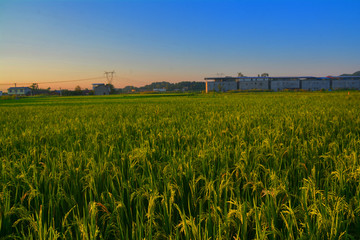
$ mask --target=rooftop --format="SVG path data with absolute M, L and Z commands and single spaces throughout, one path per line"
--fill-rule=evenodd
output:
M 316 79 L 322 80 L 331 79 L 341 79 L 352 78 L 356 78 L 360 79 L 360 76 L 330 76 L 324 77 L 304 76 L 289 76 L 275 77 L 277 76 L 271 77 L 266 77 L 268 76 L 261 77 L 257 76 L 251 77 L 233 77 L 228 76 L 224 77 L 212 77 L 204 78 L 204 80 L 237 80 L 235 79 L 242 80 L 254 79 L 259 80 L 266 80 L 285 79 L 301 79 L 299 80 Z
M 9 88 L 8 89 L 8 90 L 12 90 L 21 89 L 31 89 L 28 87 L 11 87 Z

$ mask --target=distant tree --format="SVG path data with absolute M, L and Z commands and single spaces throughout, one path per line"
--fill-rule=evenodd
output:
M 31 91 L 32 91 L 32 95 L 36 94 L 38 89 L 39 89 L 38 84 L 37 83 L 33 83 L 30 87 Z
M 353 74 L 343 74 L 340 76 L 360 76 L 360 71 L 356 71 L 358 72 L 354 72 Z
M 83 93 L 81 88 L 78 84 L 75 88 L 74 92 L 72 93 L 75 95 L 82 95 Z
M 30 87 L 30 88 L 35 90 L 38 89 L 38 83 L 33 83 Z
M 131 91 L 135 89 L 135 90 L 137 89 L 133 86 L 127 86 L 123 88 L 121 92 L 124 93 L 128 93 L 133 92 Z
M 111 84 L 107 84 L 107 85 L 110 89 L 110 94 L 115 94 L 116 90 L 115 92 L 115 87 Z
M 76 92 L 81 91 L 81 88 L 78 84 L 75 88 L 75 91 L 78 91 Z
M 187 81 L 184 81 L 176 83 L 162 82 L 154 82 L 148 85 L 143 86 L 138 88 L 131 86 L 127 86 L 123 88 L 118 90 L 119 92 L 124 93 L 132 92 L 132 90 L 141 91 L 139 92 L 149 91 L 153 91 L 153 89 L 161 89 L 165 88 L 168 91 L 181 91 L 200 92 L 204 90 L 205 90 L 205 82 L 198 82 L 192 81 L 194 82 Z

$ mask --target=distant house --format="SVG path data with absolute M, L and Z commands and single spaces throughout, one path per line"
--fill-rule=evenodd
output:
M 96 83 L 91 85 L 93 85 L 94 96 L 95 95 L 109 95 L 110 93 L 110 88 L 109 86 L 102 83 Z
M 156 92 L 166 92 L 166 89 L 165 88 L 157 89 L 154 88 L 153 91 Z
M 31 89 L 28 87 L 10 87 L 8 90 L 8 94 L 11 95 L 30 95 L 31 93 Z

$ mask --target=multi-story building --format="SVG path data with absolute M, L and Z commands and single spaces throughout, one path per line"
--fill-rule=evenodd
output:
M 206 84 L 206 92 L 214 91 L 219 92 L 224 92 L 234 90 L 258 90 L 279 91 L 287 89 L 301 89 L 305 90 L 314 91 L 324 89 L 326 90 L 331 89 L 360 89 L 360 76 L 340 76 L 332 77 L 334 76 L 322 77 L 303 76 L 297 77 L 270 77 L 266 76 L 260 77 L 228 77 L 221 77 L 205 78 Z

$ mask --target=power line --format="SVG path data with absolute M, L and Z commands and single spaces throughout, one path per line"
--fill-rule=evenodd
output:
M 145 84 L 149 82 L 146 80 L 140 80 L 131 78 L 123 77 L 116 76 L 115 79 L 117 81 L 122 82 L 124 80 L 128 81 L 128 84 L 134 84 L 132 83 L 139 84 Z
M 98 79 L 102 79 L 105 77 L 95 77 L 93 78 L 81 79 L 71 80 L 55 81 L 45 82 L 41 82 L 37 84 L 41 84 L 56 83 L 71 82 L 85 81 Z
M 58 83 L 73 82 L 86 81 L 98 79 L 104 79 L 104 78 L 102 75 L 101 77 L 97 77 L 82 79 L 67 80 L 57 81 L 40 82 L 36 82 L 37 84 L 41 84 Z M 35 82 L 31 82 L 29 83 L 16 83 L 19 85 L 33 84 Z M 14 85 L 14 83 L 0 83 L 0 85 Z

